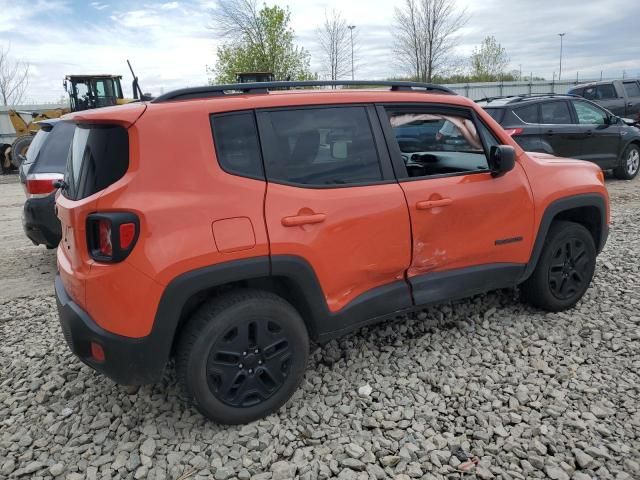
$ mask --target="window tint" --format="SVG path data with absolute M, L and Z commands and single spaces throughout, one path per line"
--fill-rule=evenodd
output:
M 265 151 L 265 166 L 268 179 L 303 185 L 325 186 L 330 185 L 370 183 L 382 180 L 382 175 L 373 136 L 366 111 L 364 107 L 335 107 L 272 111 L 260 113 L 261 129 Z
M 48 137 L 51 131 L 46 131 L 42 129 L 38 131 L 30 144 L 26 154 L 25 162 L 26 164 L 31 163 L 36 159 L 38 153 Z
M 541 124 L 572 124 L 573 122 L 567 102 L 563 101 L 554 101 L 552 102 L 547 102 L 540 104 Z
M 538 116 L 538 105 L 536 104 L 526 106 L 515 109 L 514 108 L 514 112 L 523 122 L 532 124 L 539 123 Z
M 586 87 L 585 86 L 582 96 L 590 100 L 602 100 L 613 99 L 617 98 L 617 94 L 613 84 L 602 84 L 594 86 Z
M 413 112 L 405 110 L 401 111 L 388 111 L 389 119 L 409 177 L 422 177 L 436 175 L 470 172 L 488 169 L 487 158 L 474 123 L 471 119 L 457 114 L 439 113 Z
M 47 141 L 42 147 L 38 155 L 36 164 L 33 168 L 32 172 L 61 173 L 65 172 L 67 160 L 75 128 L 75 124 L 68 122 L 57 122 L 50 134 Z
M 495 120 L 500 123 L 502 119 L 504 116 L 504 109 L 494 108 L 485 108 L 485 111 Z
M 626 93 L 628 97 L 640 97 L 640 87 L 639 83 L 635 81 L 630 81 L 632 82 L 624 82 L 624 86 Z
M 85 127 L 75 126 L 70 152 L 68 156 L 65 180 L 68 186 L 63 192 L 66 197 L 75 200 L 81 199 L 103 190 L 121 178 L 127 171 L 129 164 L 129 153 L 128 134 L 125 128 L 118 126 Z
M 251 111 L 230 114 L 212 115 L 211 120 L 215 146 L 219 164 L 226 172 L 253 178 L 264 178 L 260 149 L 254 115 Z
M 583 124 L 597 124 L 602 125 L 606 123 L 606 119 L 607 115 L 604 111 L 592 105 L 585 102 L 579 101 L 575 101 L 573 104 L 575 108 L 578 119 L 578 123 Z

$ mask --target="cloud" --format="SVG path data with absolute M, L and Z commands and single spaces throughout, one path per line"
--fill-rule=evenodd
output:
M 70 0 L 32 0 L 24 4 L 11 0 L 0 0 L 0 45 L 11 45 L 12 56 L 28 61 L 31 65 L 30 98 L 38 101 L 57 100 L 63 95 L 62 80 L 66 73 L 107 73 L 122 74 L 126 94 L 131 95 L 130 80 L 126 59 L 131 60 L 144 90 L 156 94 L 170 89 L 207 83 L 206 65 L 214 65 L 217 43 L 208 27 L 211 23 L 210 12 L 216 0 L 147 0 L 132 2 L 128 0 L 95 0 L 90 3 Z M 637 63 L 640 34 L 637 24 L 640 13 L 640 1 L 610 0 L 606 2 L 587 2 L 583 0 L 457 0 L 459 7 L 467 7 L 470 19 L 461 33 L 455 56 L 465 59 L 486 35 L 494 35 L 507 51 L 511 60 L 510 70 L 522 67 L 523 72 L 550 78 L 558 70 L 559 52 L 558 32 L 568 32 L 564 39 L 563 78 L 599 76 L 602 69 L 604 76 L 640 75 L 640 68 Z M 393 7 L 402 4 L 402 0 L 354 0 L 347 2 L 336 0 L 267 0 L 268 4 L 289 5 L 297 42 L 311 52 L 313 70 L 320 71 L 322 64 L 315 31 L 324 17 L 325 9 L 339 9 L 348 23 L 356 25 L 356 78 L 380 79 L 405 73 L 393 56 Z

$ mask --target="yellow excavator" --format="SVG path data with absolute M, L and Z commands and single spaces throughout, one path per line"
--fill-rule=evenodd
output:
M 133 77 L 133 99 L 125 98 L 122 91 L 121 82 L 122 76 L 106 74 L 96 75 L 67 75 L 64 80 L 63 85 L 69 96 L 69 108 L 60 108 L 30 112 L 14 110 L 9 110 L 8 114 L 16 133 L 17 137 L 11 145 L 11 149 L 4 152 L 4 156 L 9 155 L 12 164 L 17 168 L 22 162 L 35 133 L 39 130 L 38 122 L 42 120 L 57 118 L 67 113 L 84 110 L 124 104 L 140 100 L 147 100 L 151 97 L 142 93 L 140 86 L 129 61 L 126 60 Z

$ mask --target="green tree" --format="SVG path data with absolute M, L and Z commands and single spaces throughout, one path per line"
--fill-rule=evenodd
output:
M 474 81 L 496 81 L 503 77 L 509 62 L 509 58 L 505 50 L 497 41 L 494 36 L 487 36 L 482 42 L 479 48 L 475 48 L 471 56 L 471 76 Z
M 236 81 L 236 75 L 240 72 L 272 72 L 276 80 L 306 80 L 315 78 L 310 69 L 310 57 L 308 52 L 295 44 L 295 34 L 290 25 L 290 11 L 277 6 L 270 7 L 265 4 L 259 9 L 256 0 L 220 0 L 213 13 L 214 25 L 213 29 L 224 42 L 218 49 L 216 65 L 209 71 L 213 74 L 210 83 L 232 83 Z

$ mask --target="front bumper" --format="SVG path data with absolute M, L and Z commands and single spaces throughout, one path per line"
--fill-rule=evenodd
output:
M 68 295 L 58 273 L 55 279 L 55 291 L 60 323 L 67 343 L 72 352 L 82 361 L 97 371 L 107 376 L 117 383 L 127 385 L 137 385 L 157 382 L 161 378 L 167 359 L 160 354 L 153 336 L 138 338 L 131 338 L 113 334 L 103 329 L 79 306 Z M 105 355 L 104 361 L 98 361 L 91 355 L 91 342 L 95 342 L 103 348 Z
M 55 213 L 55 192 L 42 198 L 31 198 L 26 200 L 23 209 L 22 222 L 24 231 L 28 238 L 36 245 L 42 244 L 50 248 L 55 248 L 61 240 L 61 227 L 60 222 Z

